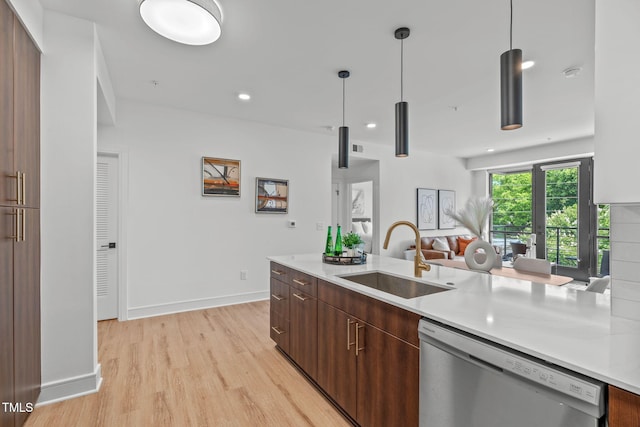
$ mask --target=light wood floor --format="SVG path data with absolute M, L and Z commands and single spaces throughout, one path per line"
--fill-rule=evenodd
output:
M 99 393 L 36 408 L 25 424 L 30 427 L 91 426 L 217 426 L 346 426 L 350 425 L 301 375 L 275 348 L 269 337 L 269 302 L 265 301 L 124 322 L 109 321 L 99 322 L 99 361 L 102 366 L 103 383 Z

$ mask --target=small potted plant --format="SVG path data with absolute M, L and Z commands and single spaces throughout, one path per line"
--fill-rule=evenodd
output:
M 363 243 L 363 242 L 359 235 L 353 232 L 349 232 L 343 236 L 342 241 L 343 245 L 347 248 L 347 256 L 354 257 L 352 256 L 357 256 L 356 251 L 357 246 Z

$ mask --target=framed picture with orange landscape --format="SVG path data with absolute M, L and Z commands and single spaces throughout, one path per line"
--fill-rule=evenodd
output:
M 235 160 L 211 157 L 202 157 L 202 196 L 240 196 L 240 160 Z
M 288 201 L 289 185 L 288 180 L 280 179 L 260 178 L 256 178 L 256 200 L 255 213 L 288 213 Z

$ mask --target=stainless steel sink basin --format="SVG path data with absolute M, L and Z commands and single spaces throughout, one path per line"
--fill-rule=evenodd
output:
M 449 289 L 391 275 L 379 272 L 370 272 L 368 273 L 338 276 L 344 279 L 404 298 L 409 299 L 449 290 Z

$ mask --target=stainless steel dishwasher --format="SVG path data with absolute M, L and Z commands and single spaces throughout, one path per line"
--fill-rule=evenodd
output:
M 605 384 L 506 348 L 439 323 L 424 319 L 419 322 L 420 354 L 420 427 L 601 427 L 605 425 Z

